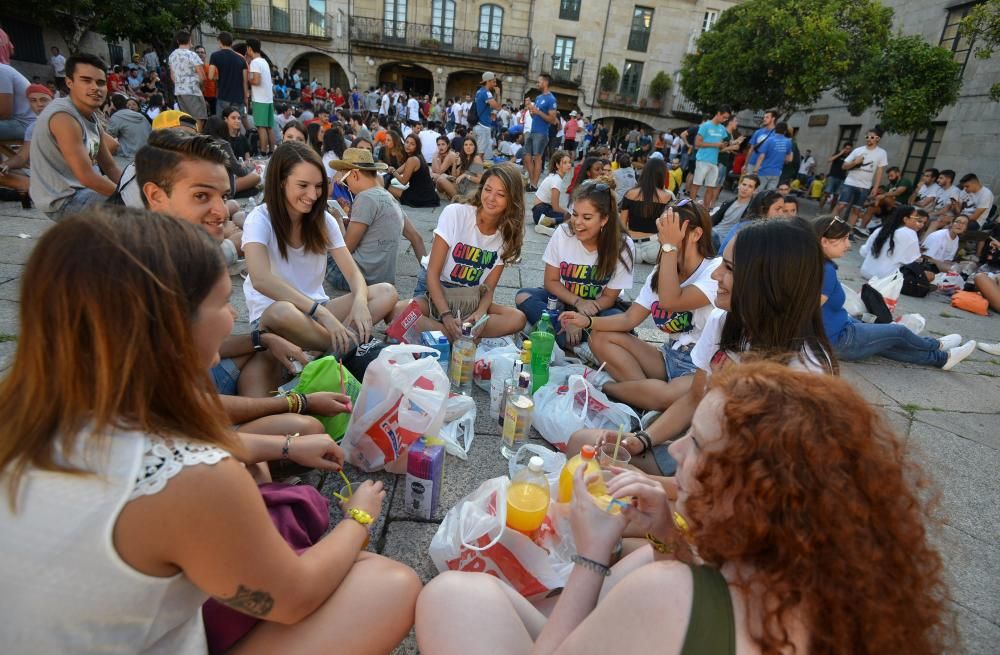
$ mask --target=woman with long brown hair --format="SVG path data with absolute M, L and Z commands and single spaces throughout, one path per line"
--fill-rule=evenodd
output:
M 669 501 L 661 484 L 637 472 L 621 472 L 607 483 L 610 495 L 637 499 L 619 514 L 607 513 L 590 498 L 581 466 L 577 473 L 570 517 L 576 550 L 575 567 L 549 618 L 495 577 L 480 573 L 446 572 L 430 582 L 418 600 L 416 632 L 420 652 L 430 655 L 487 653 L 662 654 L 692 653 L 935 654 L 954 651 L 955 628 L 940 555 L 928 542 L 927 525 L 936 523 L 916 490 L 926 481 L 880 414 L 845 381 L 766 362 L 743 364 L 717 376 L 695 415 L 691 430 L 670 447 L 679 464 L 676 500 Z M 628 521 L 648 534 L 650 544 L 609 569 L 612 553 Z
M 436 181 L 437 189 L 449 200 L 457 195 L 466 195 L 478 187 L 485 169 L 482 155 L 479 151 L 475 138 L 467 135 L 462 142 L 462 148 L 458 155 L 458 165 L 452 175 L 439 176 Z
M 329 180 L 319 156 L 306 144 L 286 141 L 276 149 L 267 169 L 263 203 L 248 215 L 244 224 L 243 246 L 249 275 L 243 283 L 251 325 L 275 333 L 305 349 L 346 353 L 353 343 L 365 343 L 370 339 L 372 327 L 387 316 L 397 299 L 395 288 L 386 282 L 368 286 L 346 246 L 338 224 L 326 210 L 326 200 L 329 196 Z M 351 293 L 331 300 L 322 288 L 329 255 L 348 282 Z
M 524 327 L 525 319 L 520 311 L 494 302 L 494 293 L 506 265 L 517 261 L 521 254 L 524 221 L 523 182 L 518 168 L 511 164 L 500 164 L 485 172 L 478 190 L 468 203 L 453 203 L 442 210 L 434 235 L 434 240 L 426 271 L 420 270 L 414 295 L 423 313 L 417 324 L 420 330 L 441 330 L 452 342 L 461 336 L 462 322 L 474 323 L 488 313 L 489 319 L 478 337 L 497 337 L 513 334 Z M 397 305 L 396 312 L 402 311 L 409 302 L 403 301 Z
M 231 653 L 319 652 L 333 643 L 349 652 L 388 652 L 409 630 L 419 582 L 411 569 L 363 550 L 368 531 L 363 524 L 378 515 L 385 498 L 381 483 L 363 483 L 345 506 L 345 519 L 313 547 L 298 556 L 273 526 L 258 489 L 238 457 L 244 457 L 208 373 L 234 323 L 230 281 L 216 242 L 198 226 L 150 212 L 103 206 L 56 224 L 39 240 L 25 270 L 18 347 L 12 367 L 0 385 L 0 478 L 0 544 L 5 649 L 27 653 L 81 652 L 106 652 L 167 653 L 208 652 L 201 605 L 210 597 L 260 621 Z M 301 444 L 289 436 L 284 451 L 293 454 Z
M 414 207 L 437 207 L 440 203 L 440 198 L 437 193 L 429 168 L 422 155 L 422 147 L 419 139 L 416 134 L 410 134 L 403 141 L 404 162 L 400 165 L 390 165 L 385 178 L 386 189 L 402 204 Z

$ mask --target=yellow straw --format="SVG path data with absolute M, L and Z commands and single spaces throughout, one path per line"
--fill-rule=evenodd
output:
M 346 502 L 349 498 L 353 496 L 353 492 L 351 483 L 342 469 L 338 472 L 346 484 L 347 490 L 349 495 L 346 497 L 336 492 L 333 492 L 333 495 L 343 502 Z
M 615 447 L 612 458 L 617 461 L 621 442 L 623 437 L 624 429 L 624 424 L 620 424 L 616 440 Z

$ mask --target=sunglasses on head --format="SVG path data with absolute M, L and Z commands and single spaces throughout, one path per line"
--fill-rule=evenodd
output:
M 673 205 L 673 209 L 677 209 L 690 204 L 694 201 L 690 198 L 685 198 Z
M 838 224 L 849 225 L 846 220 L 838 216 L 834 216 L 827 228 L 824 230 L 823 237 L 826 237 L 834 225 Z
M 610 190 L 610 186 L 605 183 L 592 180 L 587 180 L 581 184 L 581 187 L 587 190 L 587 192 L 606 192 Z

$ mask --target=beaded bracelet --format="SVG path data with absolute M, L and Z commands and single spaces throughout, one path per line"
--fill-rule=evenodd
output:
M 603 576 L 607 577 L 611 575 L 611 570 L 609 567 L 591 559 L 579 555 L 575 555 L 571 558 L 573 562 L 591 570 Z
M 293 439 L 299 436 L 299 433 L 292 434 L 286 435 L 285 443 L 282 449 L 282 460 L 289 460 L 289 452 L 291 443 Z
M 300 414 L 308 414 L 308 398 L 306 394 L 299 393 L 301 404 L 301 409 Z

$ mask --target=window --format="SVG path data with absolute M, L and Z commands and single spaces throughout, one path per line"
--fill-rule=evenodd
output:
M 108 43 L 109 53 L 109 65 L 111 66 L 124 64 L 124 48 L 119 44 L 110 42 Z
M 567 73 L 571 70 L 572 66 L 575 47 L 575 38 L 556 36 L 555 42 L 552 59 L 553 59 L 552 66 L 553 71 L 563 71 Z
M 250 0 L 241 0 L 233 13 L 233 26 L 237 29 L 251 29 L 253 26 L 253 14 Z
M 383 33 L 385 37 L 396 39 L 405 39 L 406 35 L 407 0 L 384 0 L 384 18 Z
M 903 169 L 903 177 L 910 180 L 919 180 L 924 170 L 934 164 L 947 124 L 942 122 L 933 124 L 929 130 L 915 134 L 911 141 Z
M 3 17 L 4 27 L 9 36 L 14 48 L 13 60 L 42 64 L 48 64 L 48 51 L 45 46 L 42 27 L 15 19 Z
M 579 20 L 581 0 L 561 0 L 560 4 L 559 19 L 578 21 Z
M 326 36 L 326 0 L 308 0 L 307 7 L 307 13 L 308 21 L 307 26 L 309 35 L 320 37 Z
M 643 70 L 643 62 L 626 60 L 621 80 L 620 95 L 632 99 L 637 99 Z
M 710 30 L 714 25 L 717 21 L 719 16 L 719 11 L 713 10 L 707 10 L 704 15 L 702 28 L 702 32 L 706 32 Z
M 290 33 L 290 27 L 288 0 L 271 0 L 271 17 L 270 30 L 274 32 Z
M 861 125 L 841 125 L 840 128 L 837 144 L 837 148 L 841 147 L 844 143 L 850 143 L 853 148 L 858 147 L 859 143 L 858 142 L 860 134 Z
M 628 50 L 643 52 L 647 50 L 653 15 L 653 9 L 637 6 L 634 9 L 631 28 L 628 43 Z
M 487 4 L 480 7 L 479 41 L 478 46 L 480 49 L 499 50 L 500 46 L 503 17 L 503 9 L 497 5 Z
M 432 23 L 431 32 L 432 38 L 446 45 L 452 45 L 454 41 L 455 4 L 454 0 L 434 0 L 432 7 Z
M 954 60 L 962 66 L 961 72 L 963 73 L 968 60 L 971 49 L 971 43 L 960 34 L 960 23 L 975 5 L 969 4 L 963 6 L 952 8 L 948 10 L 946 22 L 940 41 L 940 46 L 952 50 Z

